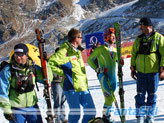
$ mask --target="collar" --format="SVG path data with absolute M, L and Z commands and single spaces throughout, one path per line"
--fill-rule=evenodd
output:
M 74 51 L 78 52 L 78 50 L 74 45 L 70 43 L 70 44 Z
M 113 44 L 108 44 L 110 43 L 105 42 L 105 45 L 109 47 L 113 47 Z

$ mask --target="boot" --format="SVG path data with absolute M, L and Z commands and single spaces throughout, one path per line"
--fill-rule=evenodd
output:
M 103 119 L 104 123 L 114 123 L 114 120 L 110 117 L 112 116 L 107 116 L 103 115 Z
M 106 108 L 104 108 L 103 111 L 103 118 L 106 122 L 113 123 L 114 121 L 111 117 L 111 112 Z
M 144 123 L 145 117 L 137 117 L 137 123 Z
M 146 123 L 155 123 L 154 118 L 150 116 L 147 116 L 146 119 Z

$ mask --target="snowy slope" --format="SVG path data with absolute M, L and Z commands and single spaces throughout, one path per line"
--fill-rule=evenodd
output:
M 129 109 L 135 109 L 135 102 L 134 97 L 136 94 L 136 81 L 133 80 L 130 76 L 130 69 L 129 71 L 130 63 L 130 59 L 126 59 L 125 62 L 125 64 L 123 68 L 124 77 L 123 78 L 124 82 L 125 96 L 125 108 L 129 110 L 127 111 L 130 111 Z M 104 101 L 104 99 L 100 86 L 99 82 L 97 79 L 96 73 L 88 66 L 86 66 L 86 70 L 89 83 L 89 89 L 91 92 L 94 102 L 96 106 L 97 114 L 96 116 L 101 116 L 102 114 L 102 109 Z M 164 96 L 162 95 L 164 92 L 164 85 L 163 81 L 160 81 L 159 86 L 158 92 L 157 93 L 158 97 L 157 102 L 158 112 L 156 118 L 156 123 L 160 123 L 164 122 L 164 106 L 163 104 L 164 100 Z M 36 93 L 38 93 L 40 110 L 41 110 L 43 117 L 44 118 L 45 118 L 46 114 L 46 106 L 45 101 L 42 95 L 43 90 L 42 92 L 43 86 L 41 85 L 39 85 L 40 91 Z M 131 112 L 128 112 L 130 113 L 126 115 L 127 123 L 136 123 L 135 116 L 133 113 L 134 110 L 131 110 Z M 118 113 L 114 110 L 113 112 L 115 123 L 120 123 L 120 120 L 118 115 L 114 115 Z M 4 119 L 2 111 L 0 109 L 0 118 L 1 122 L 6 123 L 8 122 Z M 68 109 L 68 105 L 66 102 L 66 111 L 68 115 L 69 107 Z M 117 99 L 119 103 L 119 96 L 117 93 Z M 46 123 L 46 120 L 44 119 L 44 123 Z

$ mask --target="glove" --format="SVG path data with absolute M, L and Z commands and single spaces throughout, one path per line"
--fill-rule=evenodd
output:
M 131 70 L 131 77 L 135 80 L 137 80 L 137 73 L 135 67 L 131 66 L 130 68 Z
M 4 113 L 4 116 L 7 120 L 12 121 L 16 118 L 15 117 L 14 114 L 10 113 L 12 114 L 8 114 Z
M 103 68 L 96 68 L 96 70 L 95 70 L 97 74 L 102 73 L 107 74 L 108 72 L 108 68 L 107 68 L 101 67 Z

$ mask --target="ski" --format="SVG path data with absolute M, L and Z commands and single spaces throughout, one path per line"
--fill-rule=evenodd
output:
M 47 64 L 47 54 L 44 48 L 45 42 L 44 38 L 43 37 L 43 31 L 41 31 L 38 29 L 35 30 L 38 43 L 40 55 L 41 63 L 42 68 L 44 76 L 44 95 L 43 95 L 45 98 L 47 105 L 47 109 L 48 109 L 46 113 L 47 114 L 46 121 L 47 119 L 47 123 L 55 123 L 54 113 L 53 109 L 52 100 L 51 102 L 52 98 L 50 84 L 48 77 Z
M 114 25 L 115 32 L 116 38 L 116 42 L 117 56 L 118 68 L 118 72 L 119 86 L 120 103 L 121 110 L 122 122 L 123 123 L 125 123 L 126 122 L 125 115 L 124 97 L 123 81 L 123 74 L 122 70 L 121 57 L 121 29 L 120 29 L 121 27 L 119 23 L 117 22 L 115 22 Z

